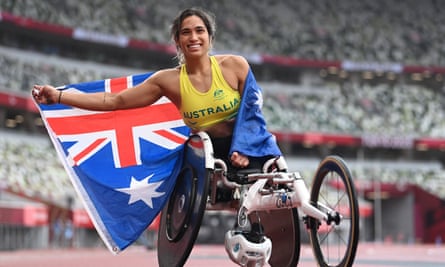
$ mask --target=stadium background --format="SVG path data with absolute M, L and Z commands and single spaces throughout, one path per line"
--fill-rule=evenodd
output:
M 175 50 L 169 38 L 169 26 L 173 17 L 184 7 L 201 6 L 216 14 L 217 29 L 214 53 L 238 53 L 248 59 L 264 91 L 264 111 L 270 130 L 275 133 L 292 169 L 301 171 L 309 184 L 319 161 L 328 154 L 337 154 L 346 159 L 352 171 L 360 197 L 361 226 L 361 240 L 405 243 L 441 243 L 445 235 L 445 216 L 443 199 L 445 195 L 445 119 L 444 76 L 445 72 L 444 15 L 440 10 L 440 1 L 385 1 L 379 0 L 347 1 L 244 1 L 141 1 L 94 0 L 90 1 L 47 1 L 5 0 L 0 2 L 0 201 L 0 250 L 58 247 L 85 247 L 102 245 L 81 205 L 54 151 L 30 96 L 30 90 L 35 82 L 59 85 L 145 72 L 175 66 Z M 233 225 L 231 213 L 207 213 L 198 241 L 202 243 L 221 243 L 223 230 Z M 150 241 L 141 238 L 142 244 L 151 246 Z

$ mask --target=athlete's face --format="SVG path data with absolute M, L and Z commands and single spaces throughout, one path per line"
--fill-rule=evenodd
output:
M 193 15 L 186 18 L 182 22 L 179 34 L 179 39 L 177 44 L 180 48 L 185 56 L 186 57 L 196 55 L 200 55 L 207 54 L 209 50 L 210 41 L 209 34 L 205 25 L 201 18 Z

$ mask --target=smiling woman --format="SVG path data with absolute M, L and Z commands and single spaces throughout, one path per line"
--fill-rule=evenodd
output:
M 201 38 L 208 38 L 208 42 L 207 50 L 210 51 L 215 34 L 216 28 L 214 17 L 211 13 L 200 10 L 195 8 L 196 9 L 187 9 L 182 12 L 174 21 L 171 28 L 171 35 L 176 44 L 177 50 L 177 56 L 180 64 L 185 64 L 185 59 L 180 46 L 179 46 L 179 39 L 193 34 L 192 29 L 195 25 L 196 29 L 195 30 L 197 33 L 202 35 Z M 198 24 L 190 25 L 186 25 L 186 19 L 195 15 L 198 19 Z M 202 44 L 188 44 L 192 48 L 198 48 L 203 45 Z M 204 27 L 199 21 L 200 19 L 203 24 L 204 22 Z
M 109 111 L 135 109 L 150 106 L 166 96 L 173 103 L 181 115 L 184 122 L 191 128 L 192 138 L 200 134 L 208 136 L 213 146 L 212 156 L 224 162 L 227 172 L 234 173 L 243 168 L 249 170 L 264 164 L 267 160 L 282 155 L 275 139 L 266 129 L 265 121 L 261 113 L 261 107 L 257 104 L 262 102 L 260 89 L 246 59 L 240 56 L 228 54 L 222 55 L 210 55 L 215 32 L 214 17 L 200 8 L 190 8 L 183 11 L 174 19 L 171 29 L 171 35 L 177 50 L 178 66 L 158 71 L 149 76 L 145 76 L 143 81 L 121 91 L 105 90 L 87 93 L 71 90 L 61 90 L 49 85 L 35 85 L 31 93 L 38 104 L 59 104 L 64 107 L 70 106 L 93 111 Z M 167 178 L 175 188 L 169 188 L 160 193 L 156 190 L 159 184 L 154 176 L 147 176 L 143 179 L 132 177 L 130 185 L 120 186 L 114 190 L 130 195 L 127 205 L 144 203 L 158 214 L 163 207 L 165 202 L 155 207 L 152 198 L 165 195 L 170 200 L 161 216 L 169 223 L 160 223 L 167 228 L 167 232 L 160 229 L 159 258 L 167 262 L 174 261 L 178 267 L 188 257 L 191 247 L 182 255 L 170 256 L 184 252 L 182 245 L 193 244 L 202 217 L 204 204 L 208 196 L 197 192 L 206 192 L 207 177 L 196 175 L 197 171 L 188 167 L 190 163 L 184 159 L 183 164 L 171 160 L 167 161 L 181 172 L 174 173 L 175 180 Z M 150 109 L 140 109 L 147 113 L 142 116 L 146 118 L 159 116 Z M 177 159 L 189 155 L 184 147 L 185 152 L 171 156 Z M 122 246 L 111 246 L 114 252 L 126 247 L 127 243 Z M 161 168 L 160 172 L 172 167 L 156 162 Z M 186 224 L 188 231 L 174 226 Z M 256 240 L 246 242 L 254 246 L 258 245 Z M 114 112 L 121 120 L 124 113 Z M 141 149 L 141 157 L 150 149 Z M 180 210 L 177 218 L 173 216 L 177 210 Z M 163 155 L 149 156 L 156 159 Z M 163 262 L 160 266 L 172 266 Z M 266 251 L 270 251 L 267 246 L 263 246 Z M 124 87 L 128 84 L 125 78 Z
M 179 63 L 178 67 L 160 70 L 143 82 L 133 88 L 138 90 L 124 90 L 118 93 L 79 94 L 72 92 L 62 92 L 49 85 L 35 85 L 32 93 L 37 102 L 43 104 L 50 104 L 59 103 L 89 110 L 105 111 L 138 108 L 153 104 L 163 96 L 167 97 L 182 113 L 184 121 L 195 131 L 206 131 L 211 138 L 230 138 L 233 133 L 234 119 L 237 113 L 244 85 L 250 66 L 245 58 L 235 55 L 218 55 L 210 56 L 210 52 L 216 29 L 213 15 L 199 8 L 184 9 L 174 20 L 171 29 L 171 36 L 176 45 Z M 249 158 L 235 151 L 232 155 L 225 155 L 224 159 L 229 158 L 234 167 L 247 167 L 249 163 Z

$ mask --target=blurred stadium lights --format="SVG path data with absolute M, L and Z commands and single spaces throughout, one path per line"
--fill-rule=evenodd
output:
M 13 115 L 7 118 L 6 117 L 5 123 L 5 127 L 10 128 L 15 128 L 22 124 L 25 120 L 23 115 L 17 114 L 18 115 Z
M 41 118 L 42 117 L 38 117 L 34 118 L 34 125 L 40 127 L 44 126 L 43 122 Z
M 328 70 L 328 74 L 333 75 L 337 75 L 339 71 L 339 69 L 337 67 L 333 66 L 329 67 L 328 66 L 327 72 Z
M 320 69 L 319 74 L 321 78 L 326 78 L 328 73 L 327 74 L 327 70 L 323 68 L 324 69 Z
M 362 74 L 362 78 L 365 80 L 372 80 L 374 77 L 374 73 L 371 71 L 364 71 Z
M 393 72 L 388 72 L 386 75 L 387 80 L 392 81 L 396 80 L 397 79 L 397 75 Z
M 421 73 L 412 73 L 410 76 L 413 81 L 422 81 L 423 79 L 423 77 Z
M 345 79 L 349 77 L 348 72 L 344 70 L 341 70 L 339 74 L 339 77 L 343 79 Z

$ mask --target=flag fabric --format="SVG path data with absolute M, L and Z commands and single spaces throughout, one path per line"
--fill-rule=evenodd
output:
M 274 135 L 269 132 L 266 127 L 266 123 L 261 109 L 263 104 L 262 89 L 257 83 L 252 71 L 250 69 L 246 78 L 242 97 L 239 110 L 237 115 L 230 152 L 230 154 L 236 151 L 242 154 L 253 157 L 274 156 L 281 156 L 282 154 L 278 146 Z
M 164 97 L 151 106 L 136 109 L 105 112 L 89 111 L 60 104 L 50 105 L 38 105 L 43 120 L 58 154 L 78 194 L 103 241 L 113 254 L 117 254 L 134 242 L 155 218 L 162 209 L 173 189 L 182 161 L 183 146 L 190 133 L 189 129 L 183 122 L 181 116 L 175 106 Z M 149 77 L 153 73 L 147 73 L 130 76 L 69 85 L 58 88 L 60 90 L 86 93 L 103 92 L 116 92 L 137 85 Z
M 177 175 L 182 166 L 182 154 L 185 142 L 190 134 L 190 129 L 185 125 L 179 112 L 167 98 L 162 98 L 151 106 L 135 109 L 101 112 L 84 110 L 60 104 L 50 105 L 37 104 L 50 137 L 65 168 L 98 233 L 110 251 L 116 255 L 137 240 L 141 233 L 146 230 L 165 205 L 175 184 Z M 232 141 L 231 152 L 236 151 L 252 157 L 273 156 L 281 155 L 274 136 L 267 131 L 265 121 L 261 112 L 262 102 L 262 93 L 250 69 L 246 80 L 240 107 L 237 117 Z M 58 88 L 59 90 L 84 93 L 117 92 L 141 83 L 154 73 L 147 73 L 130 76 L 68 85 Z

